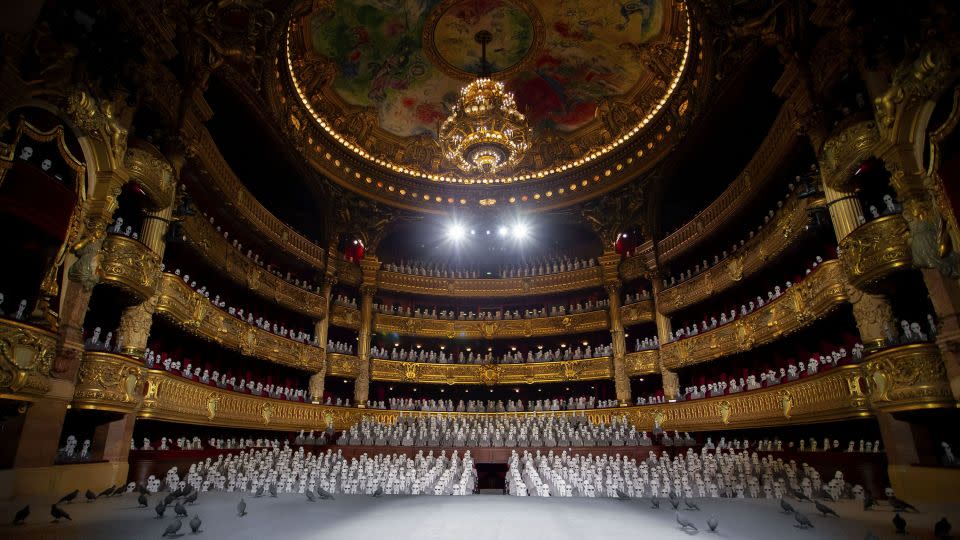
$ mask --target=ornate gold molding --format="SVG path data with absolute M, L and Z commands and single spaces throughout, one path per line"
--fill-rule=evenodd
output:
M 466 279 L 447 278 L 412 275 L 382 270 L 379 273 L 379 287 L 383 290 L 435 296 L 500 298 L 507 297 L 540 295 L 602 286 L 600 266 L 595 266 L 583 269 L 540 276 L 516 278 Z
M 399 316 L 377 313 L 374 317 L 374 329 L 379 332 L 387 332 L 410 336 L 450 339 L 458 338 L 469 339 L 521 338 L 582 333 L 606 329 L 609 325 L 608 312 L 604 310 L 559 316 L 526 319 L 485 321 L 446 320 Z
M 347 355 L 339 353 L 327 353 L 326 357 L 327 361 L 326 374 L 330 376 L 344 377 L 352 379 L 356 378 L 361 369 L 359 356 Z
M 934 407 L 956 407 L 956 401 L 952 395 L 946 369 L 939 350 L 935 344 L 911 344 L 880 351 L 869 356 L 863 366 L 864 375 L 870 382 L 870 403 L 875 409 L 888 412 Z
M 805 279 L 784 292 L 781 297 L 767 304 L 744 317 L 710 331 L 661 346 L 660 354 L 663 367 L 673 369 L 693 365 L 724 356 L 746 351 L 760 345 L 772 342 L 784 335 L 792 333 L 811 324 L 816 320 L 823 317 L 847 300 L 846 282 L 840 263 L 834 259 L 823 263 Z
M 57 346 L 57 335 L 49 331 L 7 319 L 0 319 L 0 398 L 27 400 L 33 400 L 48 392 L 51 387 L 50 383 L 51 371 Z
M 78 374 L 73 401 L 73 408 L 108 410 L 122 412 L 136 411 L 142 403 L 146 369 L 141 361 L 127 356 L 102 352 L 88 351 L 84 353 Z
M 658 308 L 662 314 L 670 314 L 702 301 L 728 289 L 763 268 L 778 257 L 788 248 L 794 245 L 805 232 L 808 220 L 807 209 L 824 204 L 822 200 L 814 201 L 792 197 L 773 222 L 767 224 L 758 235 L 748 241 L 744 246 L 706 271 L 684 282 L 663 290 L 657 296 Z
M 131 142 L 137 146 L 131 146 L 127 148 L 124 159 L 124 165 L 131 179 L 139 184 L 148 198 L 153 209 L 157 210 L 168 207 L 173 201 L 176 185 L 173 168 L 156 148 L 144 141 Z
M 620 311 L 620 318 L 624 326 L 627 326 L 640 323 L 648 323 L 654 321 L 654 308 L 652 298 L 621 306 Z
M 361 318 L 360 310 L 337 304 L 334 304 L 330 311 L 331 315 L 331 325 L 357 330 L 360 328 Z
M 195 215 L 186 217 L 183 222 L 188 244 L 237 283 L 263 298 L 315 319 L 325 318 L 327 309 L 326 300 L 319 292 L 311 292 L 287 282 L 262 268 L 231 245 L 207 220 Z
M 850 283 L 859 288 L 864 288 L 901 269 L 910 267 L 912 263 L 910 236 L 906 222 L 899 213 L 874 220 L 860 226 L 840 241 L 840 259 Z
M 825 185 L 842 192 L 849 192 L 854 189 L 849 185 L 854 172 L 861 162 L 871 156 L 880 141 L 880 134 L 875 121 L 869 120 L 851 125 L 830 136 L 825 142 L 820 157 L 820 167 L 822 179 Z
M 625 355 L 626 373 L 628 377 L 648 375 L 659 373 L 659 350 L 653 349 L 629 353 Z
M 347 285 L 358 286 L 362 283 L 362 273 L 358 264 L 339 258 L 335 259 L 336 274 L 338 281 Z
M 606 357 L 590 359 L 521 364 L 442 364 L 406 362 L 372 359 L 371 378 L 379 381 L 458 385 L 512 385 L 594 380 L 612 378 L 611 359 Z
M 135 297 L 138 301 L 143 301 L 152 296 L 157 286 L 159 271 L 159 259 L 148 247 L 136 240 L 121 235 L 109 235 L 104 239 L 100 252 L 100 264 L 98 270 L 101 282 L 116 286 Z
M 245 355 L 304 370 L 317 371 L 321 366 L 323 355 L 322 349 L 281 337 L 244 322 L 213 306 L 210 301 L 192 290 L 177 276 L 163 272 L 157 292 L 159 297 L 156 312 L 187 331 Z

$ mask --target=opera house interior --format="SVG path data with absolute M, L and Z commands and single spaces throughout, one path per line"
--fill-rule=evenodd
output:
M 567 539 L 724 535 L 730 538 L 949 538 L 960 513 L 960 85 L 960 8 L 949 0 L 23 0 L 0 5 L 0 534 L 5 538 L 174 538 L 187 534 L 218 538 Z

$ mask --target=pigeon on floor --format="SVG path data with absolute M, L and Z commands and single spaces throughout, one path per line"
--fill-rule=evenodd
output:
M 892 520 L 895 527 L 897 534 L 906 534 L 906 527 L 907 523 L 905 519 L 897 512 Z
M 242 517 L 246 515 L 247 515 L 246 508 L 246 503 L 245 501 L 242 497 L 237 505 L 238 517 Z
M 914 506 L 903 500 L 896 497 L 897 496 L 892 496 L 888 499 L 890 504 L 896 511 L 902 511 L 911 510 L 916 512 L 917 510 Z
M 818 501 L 814 501 L 815 503 L 815 508 L 825 517 L 828 515 L 832 515 L 836 517 L 839 517 L 837 513 L 831 508 L 823 504 Z
M 197 514 L 190 520 L 189 524 L 192 533 L 195 534 L 200 532 L 200 527 L 202 522 Z
M 318 485 L 316 488 L 316 492 L 320 499 L 327 500 L 333 500 L 334 496 L 330 493 Z
M 168 493 L 165 497 L 163 501 L 165 505 L 169 505 L 171 504 L 175 501 L 177 497 L 175 497 L 172 493 Z
M 112 485 L 98 494 L 98 498 L 101 497 L 107 497 L 111 496 L 114 492 L 115 488 L 116 487 Z
M 617 488 L 616 492 L 617 498 L 620 500 L 631 500 L 631 498 L 628 494 L 623 491 Z
M 794 490 L 792 493 L 794 497 L 795 498 L 800 501 L 805 501 L 809 502 L 811 500 L 805 494 L 798 490 Z
M 51 504 L 50 515 L 54 518 L 53 522 L 58 522 L 62 517 L 72 522 L 72 519 L 69 514 L 57 506 L 57 504 Z
M 24 524 L 26 519 L 30 513 L 30 508 L 28 504 L 24 507 L 16 512 L 13 522 L 14 525 L 20 525 Z
M 269 487 L 269 491 L 270 495 L 272 498 L 276 498 L 278 495 L 277 487 L 275 483 L 271 483 Z
M 679 512 L 676 512 L 676 520 L 677 522 L 683 530 L 688 530 L 698 531 L 697 527 L 690 521 L 680 516 Z
M 178 517 L 175 522 L 168 525 L 163 533 L 162 537 L 166 537 L 175 535 L 179 530 L 182 526 L 182 522 Z
M 175 514 L 179 517 L 186 517 L 189 515 L 188 514 L 185 507 L 178 501 L 175 505 L 174 508 Z
M 159 501 L 155 507 L 155 511 L 157 515 L 157 519 L 158 519 L 162 518 L 167 507 L 164 501 Z
M 87 489 L 85 493 L 85 497 L 88 503 L 93 501 L 97 499 L 97 494 L 92 491 L 93 490 Z
M 380 486 L 377 488 L 372 495 L 372 497 L 381 497 L 384 493 L 384 489 Z
M 138 495 L 138 503 L 139 507 L 144 508 L 148 506 L 148 499 L 146 495 L 142 493 Z
M 696 511 L 700 510 L 699 506 L 692 502 L 686 499 L 684 499 L 684 500 L 685 505 L 688 510 Z
M 198 497 L 198 491 L 194 488 L 184 499 L 184 503 L 189 504 L 194 504 L 196 501 Z
M 876 500 L 872 496 L 872 494 L 868 491 L 866 491 L 864 496 L 863 505 L 863 510 L 866 511 L 877 505 Z
M 949 534 L 952 528 L 946 517 L 942 517 L 934 526 L 934 534 L 937 538 L 944 539 L 949 538 Z
M 651 508 L 655 509 L 659 509 L 660 507 L 660 503 L 659 499 L 655 496 L 651 498 Z
M 143 483 L 137 485 L 136 489 L 139 493 L 144 494 L 148 494 L 148 491 Z
M 307 499 L 311 502 L 316 502 L 316 497 L 310 489 L 309 488 L 305 490 L 305 495 Z
M 255 493 L 255 498 L 259 498 L 263 496 L 265 488 L 262 484 L 257 488 L 257 489 Z
M 170 496 L 171 495 L 175 498 L 179 498 L 183 496 L 184 494 L 182 488 L 178 488 L 175 490 L 170 492 Z
M 674 510 L 678 510 L 679 504 L 680 504 L 680 500 L 676 498 L 671 497 L 670 499 L 669 497 L 669 501 L 672 506 Z
M 786 499 L 780 499 L 780 505 L 783 510 L 783 513 L 790 514 L 795 512 L 795 510 L 792 506 L 792 505 L 787 502 Z
M 707 522 L 710 532 L 716 532 L 719 522 L 717 517 L 715 516 L 710 516 L 707 521 Z
M 813 528 L 813 525 L 807 517 L 803 514 L 799 512 L 794 513 L 795 520 L 799 523 L 795 527 L 803 529 Z
M 65 495 L 58 500 L 57 503 L 58 504 L 66 502 L 67 503 L 71 503 L 79 494 L 81 490 L 77 489 L 72 492 Z

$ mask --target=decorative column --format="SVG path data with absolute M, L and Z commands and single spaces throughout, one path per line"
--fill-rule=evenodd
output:
M 654 315 L 658 339 L 661 345 L 661 347 L 669 342 L 669 337 L 672 331 L 672 323 L 670 318 L 660 312 L 659 307 L 659 296 L 663 288 L 663 279 L 662 275 L 658 274 L 652 278 L 652 284 L 654 300 Z M 669 400 L 676 400 L 679 392 L 679 383 L 677 373 L 665 368 L 662 364 L 658 357 L 658 361 L 662 377 L 662 384 L 665 397 Z
M 377 288 L 377 276 L 381 264 L 375 255 L 369 255 L 360 261 L 362 275 L 360 315 L 361 319 L 358 341 L 359 370 L 355 380 L 354 399 L 358 407 L 364 408 L 369 398 L 370 370 L 370 353 L 373 317 L 373 298 Z
M 324 299 L 324 304 L 326 307 L 325 314 L 323 318 L 315 322 L 314 327 L 314 333 L 321 351 L 321 362 L 320 369 L 310 377 L 309 384 L 309 389 L 311 396 L 311 401 L 316 404 L 321 403 L 325 385 L 325 379 L 327 368 L 327 352 L 326 347 L 328 339 L 329 326 L 332 310 L 331 301 L 332 289 L 336 282 L 336 277 L 328 275 L 323 282 L 321 293 Z
M 609 324 L 613 354 L 612 363 L 616 396 L 621 406 L 629 406 L 631 399 L 631 391 L 629 378 L 626 373 L 625 356 L 626 352 L 625 335 L 620 313 L 621 302 L 620 297 L 622 284 L 619 278 L 618 270 L 621 257 L 617 252 L 609 251 L 599 257 L 604 285 L 608 295 L 609 307 Z

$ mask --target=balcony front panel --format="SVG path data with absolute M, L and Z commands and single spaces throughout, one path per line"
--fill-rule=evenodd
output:
M 360 328 L 360 310 L 338 304 L 334 304 L 331 310 L 331 324 L 335 326 L 357 330 Z
M 147 371 L 142 361 L 126 356 L 111 353 L 86 351 L 80 366 L 72 404 L 73 408 L 107 410 L 126 413 L 137 410 L 142 405 L 143 389 Z
M 51 387 L 50 380 L 57 348 L 58 336 L 53 332 L 13 320 L 0 318 L 0 398 L 32 401 L 47 393 Z
M 297 342 L 274 334 L 242 321 L 217 308 L 206 298 L 192 290 L 177 276 L 165 272 L 161 278 L 156 312 L 191 334 L 199 336 L 245 355 L 304 370 L 317 371 L 321 365 L 322 355 L 320 348 Z
M 602 286 L 600 266 L 596 266 L 577 270 L 547 275 L 515 278 L 467 279 L 433 277 L 407 274 L 382 270 L 379 274 L 379 287 L 384 290 L 433 296 L 495 298 L 542 295 Z
M 321 319 L 325 316 L 327 307 L 323 296 L 292 284 L 267 271 L 236 249 L 206 220 L 199 216 L 189 216 L 183 222 L 188 244 L 203 257 L 238 284 L 263 298 L 314 319 Z
M 846 281 L 839 261 L 830 260 L 823 263 L 802 281 L 788 289 L 779 297 L 744 317 L 710 331 L 662 345 L 660 353 L 663 366 L 669 369 L 675 369 L 701 363 L 725 356 L 743 352 L 774 341 L 809 325 L 828 314 L 847 300 Z
M 864 366 L 865 375 L 869 379 L 871 388 L 870 399 L 872 407 L 887 412 L 894 412 L 934 407 L 956 407 L 957 403 L 952 394 L 948 377 L 939 349 L 935 344 L 911 344 L 880 351 L 868 356 Z
M 899 213 L 882 217 L 859 226 L 839 242 L 840 257 L 850 283 L 859 288 L 868 288 L 893 273 L 911 266 L 912 260 L 909 231 L 906 222 Z
M 154 293 L 158 283 L 160 262 L 156 254 L 139 241 L 120 235 L 109 235 L 104 239 L 100 252 L 100 262 L 98 270 L 101 282 L 117 287 L 129 294 L 141 302 L 151 297 Z
M 332 376 L 343 377 L 351 379 L 355 379 L 360 370 L 360 360 L 357 356 L 338 353 L 331 353 L 327 352 L 326 357 L 327 364 L 326 371 L 326 376 Z
M 654 321 L 654 310 L 653 299 L 648 299 L 621 306 L 620 311 L 620 317 L 623 325 L 627 326 L 640 323 L 649 323 Z
M 629 353 L 625 355 L 626 369 L 628 377 L 648 375 L 659 373 L 659 349 L 648 350 Z
M 741 248 L 706 271 L 688 280 L 660 292 L 658 299 L 660 312 L 666 314 L 673 313 L 707 299 L 728 289 L 757 272 L 779 256 L 805 233 L 808 220 L 807 209 L 823 202 L 792 197 L 774 222 L 768 224 L 753 238 Z
M 446 320 L 398 316 L 378 313 L 374 317 L 374 326 L 376 331 L 411 336 L 446 339 L 482 339 L 538 337 L 590 332 L 609 328 L 608 311 L 599 310 L 585 313 L 528 319 L 483 321 Z
M 516 364 L 442 364 L 407 362 L 373 359 L 370 379 L 381 381 L 432 384 L 461 385 L 513 385 L 547 383 L 585 381 L 612 378 L 612 369 L 610 357 L 564 361 Z

